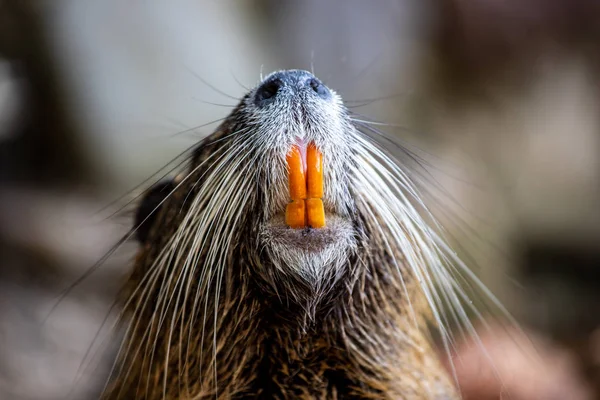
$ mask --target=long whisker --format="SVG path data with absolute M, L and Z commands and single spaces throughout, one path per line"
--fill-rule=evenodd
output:
M 215 86 L 209 83 L 197 73 L 189 67 L 185 65 L 185 69 L 197 79 L 205 85 L 217 93 L 222 95 L 235 101 L 238 101 L 239 99 L 238 97 L 232 96 L 215 87 Z
M 130 299 L 134 298 L 135 294 L 143 284 L 144 288 L 134 312 L 134 318 L 126 336 L 137 332 L 141 314 L 147 305 L 155 286 L 159 289 L 157 296 L 152 295 L 155 309 L 135 353 L 130 355 L 131 341 L 127 350 L 119 349 L 121 360 L 131 359 L 125 378 L 130 374 L 133 361 L 146 342 L 145 356 L 142 363 L 151 366 L 154 352 L 168 309 L 171 314 L 171 320 L 167 327 L 167 356 L 170 350 L 176 319 L 185 316 L 185 310 L 178 311 L 180 304 L 186 305 L 193 271 L 198 264 L 196 260 L 201 254 L 209 236 L 214 240 L 208 250 L 205 266 L 224 264 L 226 254 L 233 240 L 232 233 L 241 215 L 241 209 L 234 209 L 248 201 L 242 195 L 243 191 L 237 190 L 249 184 L 239 172 L 243 170 L 239 167 L 249 155 L 243 151 L 247 147 L 247 143 L 239 142 L 247 137 L 242 134 L 236 138 L 237 145 L 221 147 L 231 149 L 222 154 L 214 153 L 201 164 L 204 165 L 212 156 L 217 158 L 206 171 L 198 177 L 192 188 L 207 173 L 202 189 L 195 197 L 178 230 L 164 247 Z M 209 268 L 203 268 L 200 279 L 197 285 L 198 291 L 206 293 L 206 300 L 210 291 L 208 287 L 215 276 L 217 281 L 215 307 L 219 302 L 218 297 L 224 269 L 219 267 L 216 272 Z M 215 218 L 219 216 L 214 210 L 230 209 L 226 214 L 229 222 L 216 222 Z M 214 357 L 216 357 L 217 308 L 215 310 L 213 332 Z M 199 166 L 191 171 L 167 197 L 167 198 L 198 170 Z M 181 270 L 175 275 L 165 269 L 170 265 L 182 265 Z M 163 395 L 166 395 L 167 363 L 163 375 Z M 185 253 L 179 249 L 191 248 L 186 260 L 181 260 Z M 154 340 L 146 340 L 151 331 L 154 331 Z M 191 319 L 195 318 L 195 300 Z M 197 232 L 198 227 L 207 233 Z M 215 374 L 215 385 L 218 378 Z M 234 176 L 230 174 L 238 170 Z M 226 236 L 222 236 L 225 232 L 229 232 Z M 159 204 L 153 212 L 161 206 Z M 219 247 L 224 242 L 225 246 Z M 149 380 L 146 384 L 148 389 Z
M 422 197 L 406 173 L 401 170 L 398 162 L 389 157 L 375 144 L 366 139 L 358 137 L 359 148 L 366 160 L 358 175 L 360 181 L 369 188 L 369 196 L 378 204 L 377 213 L 383 213 L 382 217 L 391 233 L 390 237 L 397 241 L 397 245 L 407 254 L 408 264 L 418 278 L 422 290 L 428 302 L 441 333 L 443 345 L 448 356 L 455 379 L 456 375 L 452 361 L 450 349 L 453 344 L 452 334 L 449 329 L 448 321 L 442 310 L 444 304 L 448 305 L 451 317 L 457 324 L 461 332 L 465 331 L 476 340 L 486 355 L 488 355 L 465 311 L 464 304 L 481 320 L 482 316 L 464 290 L 454 277 L 471 282 L 513 325 L 519 326 L 515 320 L 479 279 L 449 247 L 443 237 L 430 228 L 417 211 L 410 205 L 411 201 L 402 194 L 403 190 L 409 194 L 413 202 L 419 205 L 433 225 L 443 232 L 443 229 L 423 202 Z M 418 261 L 418 257 L 412 262 L 411 247 L 403 245 L 402 233 L 393 233 L 398 230 L 395 223 L 409 227 L 405 230 L 422 250 L 426 260 Z M 378 200 L 378 195 L 389 196 L 383 188 L 393 188 L 393 197 L 399 196 L 399 201 L 394 202 L 393 198 Z M 397 204 L 399 214 L 387 216 L 385 204 Z M 359 176 L 369 171 L 368 178 Z M 442 284 L 439 288 L 436 284 Z

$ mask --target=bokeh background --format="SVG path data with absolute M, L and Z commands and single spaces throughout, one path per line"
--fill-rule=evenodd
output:
M 161 176 L 153 174 L 214 129 L 240 97 L 270 71 L 286 68 L 309 69 L 344 98 L 352 111 L 368 118 L 419 156 L 422 162 L 405 164 L 430 180 L 427 198 L 462 257 L 516 319 L 525 334 L 503 326 L 498 308 L 482 307 L 485 322 L 474 319 L 489 357 L 475 344 L 458 336 L 454 357 L 460 387 L 467 399 L 600 399 L 600 4 L 595 0 L 335 0 L 193 0 L 182 1 L 108 0 L 0 0 L 0 399 L 94 399 L 102 389 L 118 345 L 118 334 L 109 334 L 119 310 L 114 308 L 115 293 L 127 275 L 136 243 L 126 244 L 97 265 L 132 225 L 125 204 Z

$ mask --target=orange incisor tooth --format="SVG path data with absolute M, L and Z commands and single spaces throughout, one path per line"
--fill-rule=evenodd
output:
M 288 171 L 290 196 L 292 200 L 306 199 L 306 183 L 303 164 L 300 150 L 298 146 L 293 146 L 287 156 Z
M 294 145 L 286 157 L 288 166 L 289 190 L 292 202 L 288 204 L 286 208 L 285 219 L 287 225 L 294 229 L 307 227 L 307 225 L 313 228 L 320 228 L 325 227 L 325 215 L 323 203 L 321 199 L 323 196 L 323 156 L 312 142 L 308 147 L 306 153 L 306 178 L 300 148 Z
M 314 198 L 319 199 L 323 197 L 323 158 L 321 153 L 312 142 L 310 143 L 307 149 L 306 159 L 307 167 L 307 184 L 308 198 Z
M 320 228 L 325 227 L 325 216 L 324 207 L 321 199 L 313 198 L 306 200 L 307 216 L 307 222 L 310 227 L 315 228 Z
M 299 228 L 304 228 L 306 225 L 306 218 L 305 201 L 301 199 L 299 200 L 294 200 L 286 206 L 285 220 L 286 224 L 292 228 L 296 229 Z

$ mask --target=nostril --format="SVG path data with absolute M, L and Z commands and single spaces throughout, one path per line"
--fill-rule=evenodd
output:
M 257 89 L 255 97 L 256 103 L 259 104 L 263 103 L 268 100 L 276 96 L 279 90 L 283 83 L 280 79 L 275 79 L 265 83 Z
M 324 98 L 328 98 L 330 95 L 329 91 L 326 86 L 322 84 L 319 80 L 315 78 L 311 78 L 309 81 L 309 85 L 313 90 L 316 93 L 321 97 Z

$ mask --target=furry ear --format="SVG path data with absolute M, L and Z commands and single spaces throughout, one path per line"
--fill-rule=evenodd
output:
M 163 200 L 173 191 L 176 185 L 175 180 L 170 180 L 157 183 L 147 190 L 138 206 L 135 216 L 134 225 L 136 238 L 142 245 L 146 242 L 149 234 L 157 215 L 158 215 L 163 204 Z

